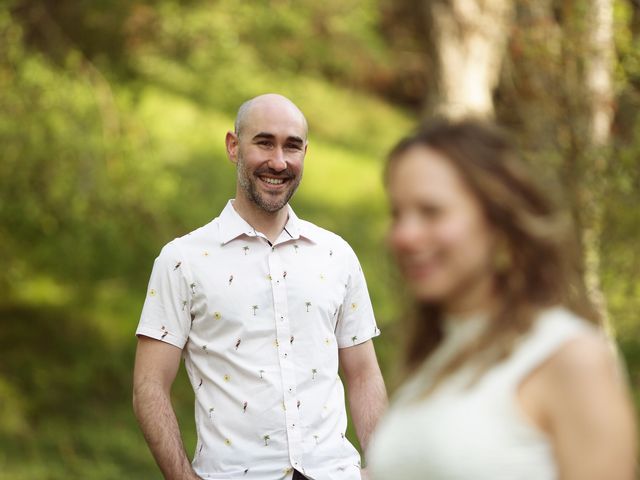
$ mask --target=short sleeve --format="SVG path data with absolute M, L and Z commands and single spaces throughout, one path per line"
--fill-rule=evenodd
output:
M 162 250 L 154 263 L 141 316 L 136 335 L 141 335 L 166 342 L 179 348 L 183 348 L 188 338 L 191 324 L 191 298 L 189 282 L 185 275 L 185 261 L 175 245 L 169 243 Z
M 380 334 L 375 319 L 364 274 L 356 255 L 347 244 L 347 264 L 349 273 L 345 297 L 341 308 L 336 327 L 336 336 L 338 347 L 343 348 L 360 344 Z

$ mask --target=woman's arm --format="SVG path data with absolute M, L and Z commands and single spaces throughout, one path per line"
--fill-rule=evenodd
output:
M 540 414 L 538 420 L 548 432 L 552 440 L 561 480 L 635 480 L 637 447 L 636 440 L 636 421 L 626 385 L 619 374 L 615 357 L 609 345 L 601 338 L 595 335 L 584 335 L 568 343 L 533 375 L 532 382 L 523 384 L 520 397 L 527 411 L 527 402 Z

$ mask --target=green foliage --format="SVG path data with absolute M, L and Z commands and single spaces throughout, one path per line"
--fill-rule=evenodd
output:
M 380 92 L 403 103 L 418 105 L 428 68 L 417 1 L 405 0 L 394 10 L 388 1 L 238 1 L 10 0 L 0 14 L 0 232 L 0 353 L 0 479 L 160 478 L 130 409 L 131 368 L 135 343 L 134 332 L 153 258 L 166 242 L 211 220 L 234 193 L 235 172 L 225 156 L 223 140 L 240 103 L 253 95 L 275 90 L 293 98 L 306 114 L 310 125 L 310 145 L 303 183 L 293 202 L 298 214 L 340 234 L 354 247 L 362 262 L 383 335 L 375 342 L 383 370 L 392 387 L 399 329 L 394 325 L 402 306 L 395 297 L 396 275 L 383 253 L 387 217 L 381 178 L 382 159 L 391 145 L 409 130 L 416 118 L 377 96 Z M 614 157 L 606 173 L 606 211 L 602 242 L 603 281 L 633 378 L 638 373 L 638 327 L 640 255 L 636 255 L 639 219 L 640 94 L 637 17 L 630 1 L 616 3 L 617 77 L 620 104 L 613 145 Z M 520 138 L 544 171 L 554 171 L 562 162 L 569 127 L 553 128 L 567 113 L 546 94 L 564 73 L 553 41 L 554 29 L 525 28 L 514 33 L 508 70 L 514 89 L 505 80 L 498 97 L 501 118 L 517 128 L 527 116 L 541 119 L 532 130 L 519 129 Z M 192 392 L 183 373 L 175 386 L 175 402 L 189 453 L 195 448 Z
M 133 418 L 130 403 L 131 370 L 135 340 L 133 336 L 153 258 L 165 242 L 211 220 L 218 213 L 235 189 L 235 174 L 225 155 L 223 140 L 240 102 L 263 91 L 279 91 L 294 98 L 307 114 L 311 129 L 311 143 L 303 185 L 294 202 L 298 213 L 344 235 L 360 252 L 365 271 L 385 269 L 368 239 L 381 239 L 384 227 L 380 161 L 388 147 L 411 126 L 409 116 L 364 93 L 351 90 L 380 55 L 381 44 L 373 28 L 375 5 L 334 3 L 327 8 L 296 2 L 274 13 L 266 1 L 249 7 L 235 2 L 152 3 L 103 2 L 74 9 L 70 2 L 13 1 L 0 17 L 0 95 L 0 141 L 3 146 L 0 179 L 0 254 L 4 261 L 0 276 L 0 322 L 3 329 L 0 343 L 0 479 L 158 478 L 157 470 Z M 195 447 L 192 392 L 183 374 L 175 386 L 175 400 L 188 452 Z M 370 286 L 387 324 L 392 314 L 390 292 L 375 280 Z M 325 75 L 342 81 L 342 86 L 327 82 Z

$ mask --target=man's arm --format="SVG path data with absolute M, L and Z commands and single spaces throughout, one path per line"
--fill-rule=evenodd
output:
M 144 436 L 155 459 L 166 479 L 194 480 L 199 478 L 192 468 L 185 451 L 176 417 L 170 399 L 170 391 L 180 364 L 181 350 L 175 346 L 147 337 L 139 336 L 136 354 L 133 382 L 133 408 Z
M 368 340 L 360 345 L 339 349 L 339 361 L 347 387 L 351 415 L 360 444 L 363 451 L 367 449 L 370 437 L 380 417 L 386 408 L 387 404 L 387 397 L 384 383 L 375 353 L 372 340 Z

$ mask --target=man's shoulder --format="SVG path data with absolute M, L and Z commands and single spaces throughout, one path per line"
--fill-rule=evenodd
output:
M 201 249 L 205 245 L 211 245 L 217 236 L 218 232 L 217 224 L 218 216 L 206 224 L 179 237 L 177 237 L 165 244 L 162 250 L 161 254 L 165 254 L 183 252 L 187 252 L 194 249 Z
M 335 250 L 336 250 L 336 253 L 342 252 L 352 254 L 353 250 L 347 241 L 338 234 L 334 232 L 308 221 L 300 219 L 302 234 L 306 236 L 315 243 L 321 246 L 326 246 Z

